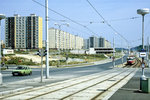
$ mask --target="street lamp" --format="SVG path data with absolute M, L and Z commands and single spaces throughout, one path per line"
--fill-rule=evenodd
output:
M 0 15 L 0 85 L 4 82 L 2 80 L 1 67 L 1 20 L 4 19 L 5 19 L 5 15 L 1 14 Z
M 50 78 L 49 77 L 49 42 L 48 37 L 49 39 L 48 30 L 48 0 L 45 0 L 45 26 L 46 40 L 46 49 L 47 53 L 46 58 L 46 79 Z
M 69 27 L 69 24 L 68 23 L 65 23 L 65 24 L 58 24 L 58 23 L 55 23 L 54 25 L 58 26 L 59 27 L 59 40 L 56 40 L 58 44 L 58 41 L 59 41 L 59 47 L 58 47 L 59 55 L 60 55 L 60 34 L 61 34 L 61 26 L 66 25 L 67 27 Z M 59 59 L 59 64 L 60 64 L 60 59 Z M 56 38 L 57 39 L 57 37 Z M 63 37 L 64 37 L 64 36 Z M 67 37 L 66 37 L 67 38 Z M 67 42 L 67 41 L 66 41 Z M 64 43 L 64 42 L 63 43 Z M 64 44 L 63 44 L 64 45 Z
M 149 9 L 147 8 L 142 8 L 144 9 L 139 9 L 137 10 L 137 14 L 143 15 L 142 16 L 142 49 L 144 49 L 144 16 L 149 13 Z
M 113 38 L 113 69 L 115 66 L 115 35 Z M 117 35 L 117 33 L 113 33 L 116 35 Z
M 149 9 L 147 8 L 142 8 L 144 9 L 139 9 L 137 10 L 137 14 L 143 15 L 142 16 L 142 48 L 144 51 L 144 16 L 149 13 Z M 140 91 L 142 88 L 141 89 L 142 85 L 142 80 L 145 80 L 146 78 L 144 74 L 144 66 L 145 68 L 144 61 L 144 57 L 142 57 L 142 76 L 140 78 Z

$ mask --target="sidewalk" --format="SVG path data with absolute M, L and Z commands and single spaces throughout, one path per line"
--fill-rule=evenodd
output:
M 146 93 L 142 93 L 140 90 L 140 84 L 141 70 L 139 70 L 134 76 L 134 78 L 133 76 L 129 82 L 128 80 L 128 83 L 122 87 L 110 98 L 108 99 L 111 100 L 150 100 L 150 94 Z M 146 77 L 150 77 L 150 69 L 148 68 L 146 68 L 145 71 L 145 75 Z

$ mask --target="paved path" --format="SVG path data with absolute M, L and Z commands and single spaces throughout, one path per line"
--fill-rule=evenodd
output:
M 20 100 L 24 99 L 37 100 L 61 100 L 59 99 L 68 100 L 91 100 L 92 98 L 96 100 L 98 100 L 104 98 L 108 99 L 111 95 L 126 83 L 130 80 L 135 73 L 137 69 L 119 68 L 115 68 L 108 71 L 103 72 L 85 76 L 64 81 L 51 84 L 48 83 L 56 79 L 52 79 L 46 80 L 45 78 L 43 83 L 39 83 L 39 81 L 38 79 L 22 81 L 15 83 L 7 84 L 9 85 L 1 87 L 1 90 L 7 88 L 14 88 L 14 90 L 10 91 L 0 92 L 1 96 L 0 95 L 0 99 L 5 100 Z M 18 87 L 24 87 L 24 90 L 20 89 L 17 90 Z
M 140 84 L 141 70 L 138 70 L 136 74 L 132 78 L 129 82 L 128 80 L 128 83 L 119 89 L 109 100 L 150 100 L 150 94 L 148 93 L 142 93 L 140 90 Z M 146 68 L 145 71 L 145 75 L 146 77 L 150 77 L 150 69 L 148 68 Z

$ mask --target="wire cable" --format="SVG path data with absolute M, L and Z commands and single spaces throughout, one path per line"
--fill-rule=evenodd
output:
M 95 33 L 90 29 L 86 26 L 82 24 L 77 22 L 66 16 L 52 9 L 49 8 L 47 9 L 65 18 L 66 19 L 67 19 L 76 24 L 80 26 L 81 26 L 86 29 L 93 34 L 97 35 L 99 35 Z M 35 0 L 31 0 L 34 2 L 40 5 L 41 6 L 46 7 L 46 6 L 40 3 Z
M 104 23 L 105 23 L 116 33 L 121 37 L 127 42 L 127 45 L 129 43 L 127 39 L 124 37 L 122 37 L 124 36 L 120 34 L 116 29 L 112 27 L 113 26 L 106 21 L 108 20 L 105 20 L 105 19 L 97 10 L 89 1 L 90 0 L 86 0 L 96 13 L 103 19 Z

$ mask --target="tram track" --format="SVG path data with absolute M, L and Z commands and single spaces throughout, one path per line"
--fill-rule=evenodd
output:
M 131 72 L 122 78 L 123 79 L 118 80 L 118 81 L 107 88 L 107 91 L 113 87 L 114 86 L 118 84 L 120 82 L 126 78 L 132 73 L 135 71 L 131 71 Z M 106 91 L 102 91 L 102 92 L 98 94 L 90 100 L 100 100 L 97 98 L 101 98 L 99 97 L 106 92 Z
M 66 100 L 68 98 L 72 98 L 70 97 L 76 94 L 79 94 L 80 92 L 85 91 L 85 90 L 93 87 L 102 83 L 110 80 L 119 75 L 120 75 L 120 73 L 118 74 L 113 76 L 109 78 L 94 84 L 83 89 L 69 95 L 60 99 L 61 100 Z M 97 98 L 102 94 L 112 87 L 125 78 L 133 72 L 130 73 L 122 79 L 117 82 L 106 89 L 102 90 L 102 92 L 101 92 L 94 97 L 90 99 L 92 100 L 95 100 Z M 121 74 L 122 74 L 122 73 L 121 72 Z
M 100 84 L 104 84 L 102 83 L 112 80 L 110 79 L 115 79 L 116 77 L 121 76 L 127 77 L 127 75 L 131 74 L 135 69 L 130 70 L 127 68 L 126 70 L 124 67 L 122 71 L 122 69 L 118 69 L 112 70 L 99 74 L 99 73 L 97 74 L 86 76 L 76 79 L 68 80 L 63 82 L 55 83 L 57 84 L 48 85 L 32 89 L 24 91 L 19 92 L 14 94 L 8 95 L 1 97 L 0 98 L 2 100 L 13 100 L 14 97 L 15 99 L 16 100 L 20 100 L 22 96 L 23 97 L 25 98 L 22 100 L 32 100 L 41 99 L 44 95 L 44 97 L 46 96 L 48 97 L 56 95 L 56 99 L 57 98 L 57 94 L 66 93 L 68 94 L 61 97 L 57 99 L 62 100 L 67 100 L 67 98 L 69 98 L 75 95 L 82 93 L 82 92 L 87 90 L 91 88 L 99 85 Z M 68 93 L 67 92 L 68 90 L 67 89 L 69 89 L 69 91 L 73 91 Z M 107 89 L 104 90 L 107 91 Z M 82 88 L 79 88 L 80 87 Z
M 23 94 L 24 93 L 33 92 L 31 91 L 36 91 L 50 87 L 58 86 L 59 85 L 74 81 L 78 80 L 78 78 L 74 78 L 74 79 L 64 81 L 52 84 L 51 86 L 51 84 L 47 85 L 34 88 L 28 90 L 22 91 L 8 95 L 0 96 L 0 99 L 4 99 L 10 97 Z M 107 74 L 112 72 L 112 70 L 110 70 L 106 72 L 102 72 L 102 73 L 100 76 L 98 72 L 98 74 L 94 74 L 94 77 L 91 77 L 87 79 L 84 78 L 91 76 L 92 75 L 88 75 L 86 76 L 80 77 L 80 80 L 83 80 L 78 82 L 82 83 L 83 82 L 84 82 L 88 81 L 92 79 L 95 79 L 99 77 L 103 77 L 103 76 L 107 75 Z M 117 69 L 116 72 L 118 71 Z M 77 83 L 77 85 L 78 84 L 80 83 Z M 99 76 L 96 76 L 97 75 Z

